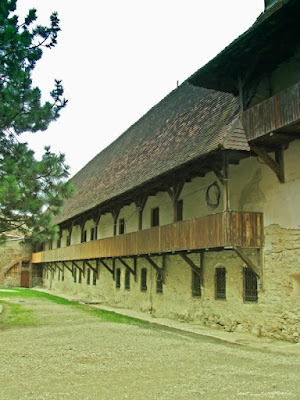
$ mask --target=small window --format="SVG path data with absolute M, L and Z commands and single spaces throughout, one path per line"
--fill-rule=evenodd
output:
M 258 300 L 257 281 L 257 277 L 255 273 L 249 268 L 245 268 L 244 267 L 243 272 L 244 300 L 246 302 L 257 302 Z
M 71 236 L 69 235 L 68 237 L 67 235 L 66 246 L 70 246 L 71 244 Z
M 146 268 L 142 268 L 141 271 L 141 291 L 146 292 L 147 290 L 147 270 Z
M 60 269 L 58 269 L 58 280 L 60 280 Z
M 116 288 L 119 289 L 120 289 L 121 285 L 121 270 L 122 269 L 118 268 L 116 270 L 116 278 L 115 276 Z
M 200 276 L 196 271 L 192 271 L 192 296 L 195 297 L 201 297 L 201 280 Z
M 163 276 L 161 272 L 157 272 L 156 277 L 156 293 L 163 293 Z
M 126 268 L 125 275 L 125 290 L 130 290 L 130 271 L 127 269 Z
M 79 270 L 78 283 L 82 283 L 82 272 L 83 271 Z
M 52 246 L 53 248 L 52 244 L 52 240 L 49 240 L 49 246 L 48 246 L 50 251 L 51 249 L 52 251 Z
M 226 298 L 226 269 L 222 267 L 223 268 L 216 268 L 215 271 L 215 298 L 219 300 L 225 300 Z
M 90 268 L 87 268 L 87 284 L 90 285 L 91 272 Z
M 81 233 L 81 243 L 83 243 L 87 241 L 87 231 L 85 230 L 84 229 Z
M 120 218 L 119 221 L 119 233 L 120 235 L 125 233 L 125 220 L 124 218 Z
M 57 248 L 60 248 L 61 246 L 61 238 L 57 239 Z
M 76 283 L 77 279 L 77 270 L 74 266 L 73 273 L 74 283 Z
M 151 211 L 151 227 L 154 227 L 159 226 L 159 209 L 157 206 L 156 208 L 152 208 Z
M 177 221 L 182 221 L 183 219 L 183 200 L 179 200 L 176 205 L 177 209 Z
M 91 228 L 90 236 L 90 240 L 93 241 L 93 240 L 97 240 L 97 226 L 95 226 Z

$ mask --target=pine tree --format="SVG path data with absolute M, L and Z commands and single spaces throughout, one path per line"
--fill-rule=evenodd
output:
M 65 180 L 69 175 L 63 154 L 57 155 L 51 152 L 49 147 L 45 147 L 45 152 L 41 160 L 36 160 L 33 151 L 28 148 L 27 144 L 21 142 L 20 135 L 24 132 L 36 132 L 46 130 L 49 124 L 58 118 L 61 110 L 66 106 L 67 102 L 63 97 L 63 88 L 60 80 L 56 80 L 50 95 L 51 100 L 41 104 L 41 90 L 37 87 L 33 87 L 31 76 L 37 62 L 42 56 L 44 49 L 51 49 L 56 45 L 58 32 L 60 31 L 58 15 L 55 11 L 50 17 L 50 26 L 41 26 L 36 24 L 37 17 L 35 9 L 30 10 L 23 22 L 19 24 L 19 19 L 15 12 L 17 0 L 1 0 L 0 7 L 0 241 L 5 242 L 5 233 L 16 230 L 24 234 L 24 239 L 37 243 L 54 237 L 58 228 L 53 225 L 53 215 L 59 211 L 63 203 L 73 192 L 73 186 Z

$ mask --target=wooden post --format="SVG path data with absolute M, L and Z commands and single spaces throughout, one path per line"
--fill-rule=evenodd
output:
M 224 210 L 227 211 L 230 209 L 230 202 L 229 183 L 229 165 L 228 154 L 229 153 L 225 152 L 223 154 L 223 173 L 224 179 L 223 192 Z

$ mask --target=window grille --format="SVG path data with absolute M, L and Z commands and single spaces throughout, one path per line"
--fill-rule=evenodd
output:
M 183 200 L 179 200 L 176 205 L 177 209 L 177 221 L 182 221 L 183 219 Z
M 90 285 L 90 282 L 91 272 L 90 268 L 87 268 L 87 284 Z
M 74 283 L 76 283 L 77 279 L 77 271 L 75 267 L 74 266 L 73 273 Z
M 93 285 L 96 285 L 97 278 L 97 274 L 96 270 L 93 270 Z
M 193 297 L 201 297 L 201 280 L 199 275 L 194 271 L 192 271 L 192 293 Z
M 120 235 L 125 233 L 125 220 L 124 218 L 120 218 L 119 221 L 119 233 Z
M 219 300 L 225 300 L 226 298 L 226 269 L 222 267 L 223 268 L 216 268 L 215 271 L 215 298 Z
M 156 293 L 163 293 L 163 276 L 161 272 L 157 272 L 156 277 Z
M 82 283 L 82 272 L 80 269 L 79 272 L 78 283 Z
M 130 290 L 130 272 L 127 268 L 125 272 L 125 288 L 126 290 Z
M 244 289 L 243 294 L 244 292 L 244 301 L 247 302 L 257 302 L 258 300 L 257 281 L 257 277 L 255 273 L 249 268 L 244 268 L 243 271 L 243 283 Z
M 121 270 L 122 269 L 118 268 L 116 270 L 116 278 L 115 276 L 116 287 L 118 290 L 121 286 Z
M 151 227 L 159 226 L 159 209 L 157 206 L 156 208 L 152 208 L 151 211 Z
M 147 270 L 146 268 L 142 268 L 141 271 L 141 291 L 146 292 L 147 290 Z

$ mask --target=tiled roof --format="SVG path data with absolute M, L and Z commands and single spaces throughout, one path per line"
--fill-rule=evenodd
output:
M 67 201 L 62 211 L 56 218 L 56 223 L 60 223 L 97 206 L 106 201 L 135 188 L 168 171 L 219 148 L 224 148 L 242 150 L 250 150 L 243 131 L 236 118 L 238 114 L 238 104 L 233 95 L 193 86 L 188 83 L 184 83 L 171 93 L 153 108 L 109 146 L 101 152 L 73 177 L 72 181 L 77 189 L 75 196 Z

